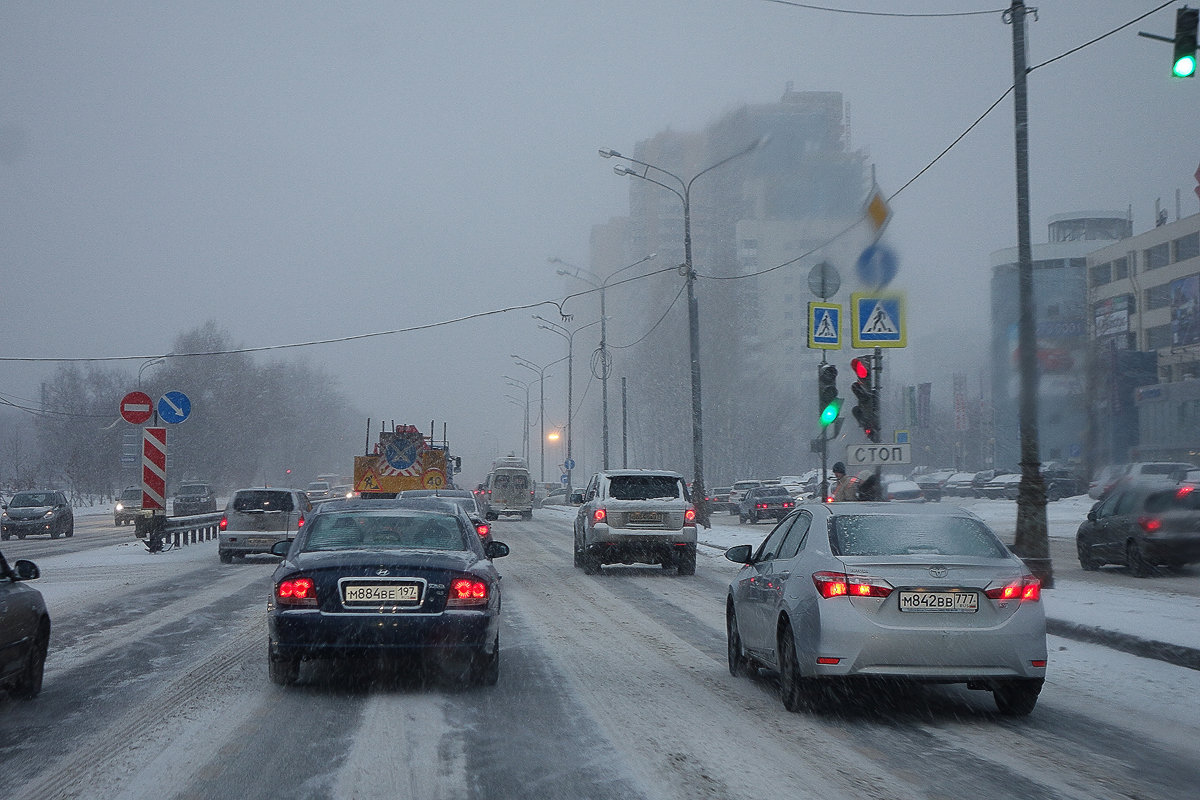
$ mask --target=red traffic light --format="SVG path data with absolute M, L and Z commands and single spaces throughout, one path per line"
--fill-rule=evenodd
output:
M 864 359 L 858 358 L 854 358 L 851 362 L 851 367 L 859 381 L 866 380 L 870 374 L 870 367 Z

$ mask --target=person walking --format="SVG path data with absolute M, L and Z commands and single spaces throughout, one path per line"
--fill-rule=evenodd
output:
M 845 501 L 853 501 L 857 499 L 854 479 L 847 476 L 844 463 L 839 461 L 834 464 L 832 468 L 835 478 L 835 485 L 832 494 L 832 502 Z

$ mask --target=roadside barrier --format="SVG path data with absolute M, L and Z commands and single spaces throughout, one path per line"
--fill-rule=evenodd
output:
M 147 538 L 151 525 L 161 524 L 160 535 L 177 547 L 201 542 L 218 538 L 219 524 L 224 512 L 216 512 L 180 517 L 159 517 L 153 521 L 148 517 L 140 517 L 135 520 L 135 535 L 140 539 Z

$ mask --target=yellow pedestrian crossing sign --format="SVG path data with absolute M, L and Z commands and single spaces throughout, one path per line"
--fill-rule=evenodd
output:
M 809 311 L 808 318 L 809 341 L 807 346 L 811 349 L 840 349 L 842 345 L 840 337 L 841 327 L 840 323 L 842 308 L 840 304 L 809 302 L 808 307 Z
M 904 315 L 904 296 L 899 294 L 880 294 L 876 292 L 852 293 L 851 299 L 852 346 L 856 348 L 881 347 L 906 347 L 906 333 Z

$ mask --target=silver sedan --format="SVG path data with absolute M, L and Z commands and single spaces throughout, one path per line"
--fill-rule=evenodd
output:
M 969 688 L 991 690 L 1000 713 L 1024 716 L 1033 710 L 1045 678 L 1047 654 L 1044 610 L 1040 598 L 1040 583 L 981 520 L 962 508 L 850 502 L 802 505 L 777 525 L 757 549 L 745 544 L 727 550 L 726 557 L 743 566 L 729 586 L 727 616 L 729 669 L 736 676 L 758 667 L 779 672 L 783 704 L 789 711 L 822 707 L 840 690 L 871 682 L 898 679 L 935 683 L 965 683 Z

